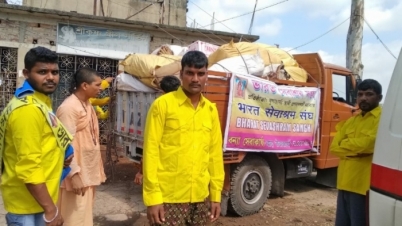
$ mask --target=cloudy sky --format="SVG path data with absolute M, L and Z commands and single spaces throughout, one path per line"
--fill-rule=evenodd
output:
M 261 36 L 258 42 L 269 44 L 279 44 L 283 48 L 288 50 L 306 43 L 326 32 L 346 20 L 347 21 L 326 35 L 311 43 L 297 49 L 292 53 L 301 52 L 319 52 L 324 61 L 345 66 L 346 42 L 350 14 L 351 0 L 288 0 L 275 6 L 256 12 L 252 34 Z M 365 0 L 365 18 L 394 56 L 398 57 L 402 44 L 402 24 L 397 17 L 402 14 L 402 0 Z M 189 0 L 188 5 L 189 10 L 187 16 L 188 26 L 191 26 L 195 18 L 197 27 L 203 27 L 212 23 L 212 18 L 209 14 L 215 13 L 215 18 L 220 21 L 253 11 L 255 0 L 249 0 L 236 1 L 232 0 Z M 396 60 L 384 47 L 370 29 L 365 24 L 362 53 L 362 59 L 364 66 L 363 79 L 368 78 L 376 79 L 383 85 L 384 91 L 386 91 Z M 248 33 L 252 14 L 225 21 L 221 24 L 215 24 L 214 30 L 219 30 L 240 33 Z M 262 8 L 284 0 L 258 0 L 257 9 Z M 209 30 L 212 26 L 206 26 Z
M 272 45 L 279 44 L 281 48 L 288 50 L 307 44 L 290 52 L 292 53 L 307 52 L 319 52 L 324 61 L 345 66 L 346 42 L 350 13 L 351 0 L 258 0 L 257 10 L 262 9 L 256 12 L 252 34 L 261 36 L 258 42 Z M 385 95 L 396 61 L 392 55 L 398 57 L 402 44 L 402 24 L 397 17 L 402 14 L 402 0 L 365 0 L 365 19 L 392 53 L 391 55 L 373 33 L 367 25 L 364 26 L 364 33 L 362 53 L 362 59 L 364 66 L 363 79 L 368 78 L 377 79 L 383 86 Z M 214 30 L 242 33 L 248 33 L 255 0 L 188 0 L 187 26 L 194 26 L 194 19 L 197 28 L 211 29 L 212 16 L 213 12 L 217 21 L 237 17 L 214 25 Z M 335 27 L 338 27 L 320 38 L 308 44 L 307 43 Z M 22 0 L 9 0 L 9 2 L 20 4 Z M 242 13 L 247 15 L 239 17 Z

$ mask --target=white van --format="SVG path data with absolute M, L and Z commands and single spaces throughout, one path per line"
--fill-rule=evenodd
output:
M 369 218 L 370 226 L 402 226 L 402 51 L 401 51 L 392 76 L 385 100 L 379 126 L 373 159 L 371 178 L 371 184 L 369 194 Z

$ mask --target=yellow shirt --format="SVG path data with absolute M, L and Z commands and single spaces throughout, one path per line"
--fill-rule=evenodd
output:
M 177 90 L 164 95 L 155 100 L 149 110 L 145 126 L 143 169 L 144 175 L 143 194 L 145 206 L 151 206 L 164 203 L 189 203 L 203 202 L 210 194 L 210 200 L 214 202 L 220 202 L 224 178 L 222 138 L 218 113 L 215 105 L 202 96 L 196 110 L 181 88 Z
M 34 105 L 28 105 L 17 108 L 11 113 L 6 126 L 5 137 L 4 142 L 5 146 L 3 155 L 4 169 L 1 179 L 1 188 L 5 210 L 15 214 L 30 214 L 43 212 L 42 208 L 33 197 L 27 189 L 25 184 L 38 184 L 45 183 L 54 203 L 57 203 L 61 174 L 64 161 L 64 152 L 59 147 L 55 138 L 52 130 L 40 109 Z M 49 97 L 36 91 L 32 96 L 44 102 L 51 111 L 51 101 Z
M 360 114 L 353 117 L 344 122 L 340 123 L 338 131 L 334 138 L 330 148 L 331 153 L 339 157 L 340 161 L 338 168 L 337 181 L 337 187 L 339 190 L 343 190 L 365 195 L 369 189 L 370 183 L 372 156 L 374 151 L 375 141 L 381 113 L 381 107 L 377 107 L 363 116 Z
M 89 100 L 91 104 L 91 105 L 96 106 L 103 106 L 109 103 L 110 99 L 110 97 L 106 97 L 102 98 L 90 98 Z M 108 82 L 106 80 L 102 80 L 101 85 L 101 89 L 103 90 L 109 87 L 110 86 Z

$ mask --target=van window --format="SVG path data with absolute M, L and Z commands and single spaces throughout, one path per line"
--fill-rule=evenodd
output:
M 352 83 L 351 78 L 352 77 L 334 73 L 332 75 L 332 80 L 333 88 L 332 86 L 333 94 L 333 100 L 340 102 L 349 104 L 349 105 L 353 106 L 352 99 Z

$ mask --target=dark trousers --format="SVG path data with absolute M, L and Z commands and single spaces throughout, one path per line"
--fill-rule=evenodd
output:
M 366 226 L 366 197 L 367 196 L 347 191 L 340 190 L 338 191 L 337 204 L 336 217 L 335 222 L 335 226 Z

